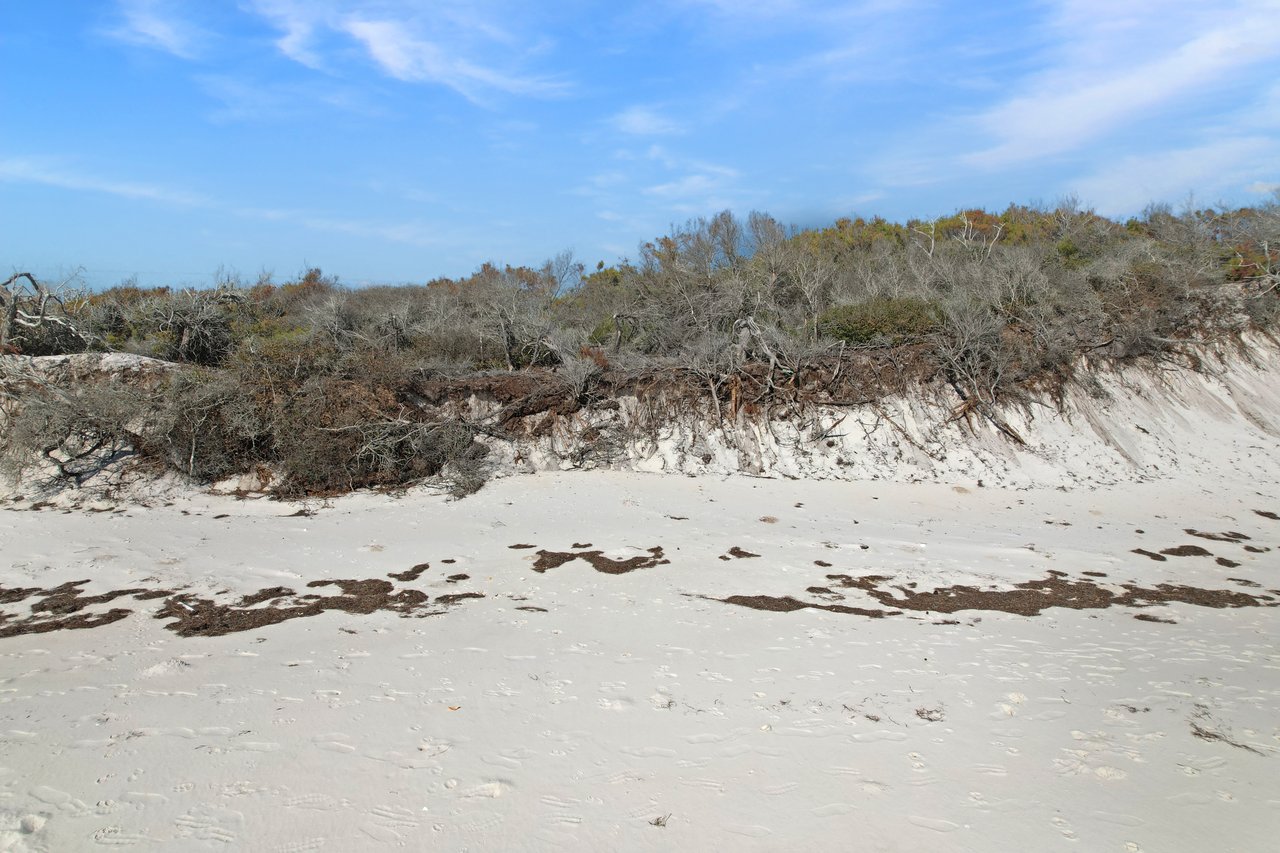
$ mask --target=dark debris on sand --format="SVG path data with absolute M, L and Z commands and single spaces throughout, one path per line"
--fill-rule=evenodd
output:
M 1063 572 L 1052 571 L 1046 578 L 1024 582 L 1007 589 L 986 589 L 965 585 L 957 585 L 929 590 L 913 590 L 914 584 L 889 586 L 890 577 L 882 575 L 853 576 L 845 574 L 827 574 L 828 586 L 810 586 L 806 592 L 828 598 L 839 589 L 859 589 L 889 611 L 808 602 L 789 596 L 735 595 L 713 600 L 757 610 L 791 612 L 802 609 L 814 609 L 876 617 L 899 614 L 903 611 L 949 614 L 970 610 L 996 611 L 1025 616 L 1035 616 L 1050 608 L 1090 610 L 1122 606 L 1138 608 L 1177 603 L 1217 609 L 1280 606 L 1274 596 L 1165 583 L 1145 588 L 1132 583 L 1121 584 L 1118 590 L 1102 586 L 1092 579 L 1070 579 Z M 1138 616 L 1145 621 L 1165 621 L 1157 618 Z
M 484 598 L 483 593 L 471 592 L 439 596 L 433 600 L 426 592 L 414 589 L 396 589 L 390 581 L 379 579 L 338 579 L 311 581 L 306 587 L 313 589 L 336 587 L 341 591 L 335 595 L 306 594 L 300 596 L 285 588 L 277 587 L 242 597 L 236 604 L 221 604 L 212 600 L 186 595 L 172 596 L 154 618 L 173 620 L 166 627 L 182 636 L 218 636 L 265 627 L 294 619 L 315 616 L 330 610 L 356 615 L 366 615 L 379 611 L 395 612 L 404 617 L 434 615 L 444 612 L 438 609 L 472 598 Z M 265 601 L 272 602 L 268 607 L 252 606 Z
M 430 568 L 430 564 L 425 562 L 416 565 L 407 570 L 396 573 L 389 573 L 387 577 L 403 582 L 411 582 L 418 579 L 422 574 Z M 448 563 L 453 561 L 444 561 Z
M 1163 549 L 1159 552 L 1164 555 L 1181 557 L 1192 556 L 1213 556 L 1211 552 L 1201 546 L 1190 544 Z
M 560 552 L 539 550 L 533 568 L 535 572 L 542 573 L 579 559 L 586 561 L 598 571 L 607 574 L 618 575 L 637 570 L 668 564 L 670 561 L 664 558 L 664 550 L 660 545 L 647 549 L 649 556 L 638 556 L 621 560 L 616 560 L 606 557 L 603 551 L 596 550 L 592 551 Z
M 242 596 L 231 602 L 220 602 L 170 589 L 121 589 L 87 596 L 83 589 L 88 580 L 71 581 L 49 589 L 0 587 L 0 605 L 19 604 L 35 599 L 26 617 L 0 611 L 0 638 L 62 630 L 94 628 L 120 621 L 135 611 L 120 606 L 97 612 L 88 609 L 124 598 L 140 601 L 163 598 L 167 599 L 153 618 L 171 620 L 165 627 L 183 636 L 217 636 L 251 630 L 333 610 L 362 615 L 384 610 L 406 616 L 423 616 L 443 613 L 444 609 L 467 599 L 485 597 L 479 592 L 454 593 L 433 598 L 419 589 L 396 589 L 390 581 L 379 579 L 315 580 L 306 585 L 310 589 L 338 588 L 338 594 L 326 595 L 317 593 L 299 594 L 291 588 L 280 586 L 265 588 Z M 412 571 L 400 574 L 418 576 Z
M 128 597 L 136 601 L 162 597 L 171 594 L 166 590 L 126 589 L 114 590 L 96 595 L 85 595 L 82 587 L 91 581 L 86 579 L 67 582 L 49 589 L 35 588 L 0 588 L 0 604 L 21 603 L 30 598 L 39 599 L 30 606 L 31 614 L 23 619 L 0 611 L 0 638 L 62 630 L 94 628 L 127 618 L 133 611 L 126 608 L 114 607 L 104 612 L 85 612 L 86 608 Z

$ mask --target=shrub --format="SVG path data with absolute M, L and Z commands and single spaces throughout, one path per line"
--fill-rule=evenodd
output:
M 271 443 L 262 414 L 251 395 L 255 389 L 238 381 L 233 375 L 205 369 L 177 372 L 173 377 L 154 422 L 145 433 L 142 450 L 165 461 L 174 468 L 196 479 L 211 481 L 246 471 L 264 460 Z
M 283 479 L 276 492 L 285 495 L 337 493 L 363 487 L 397 487 L 443 472 L 455 492 L 470 493 L 484 482 L 484 469 L 478 464 L 486 449 L 474 440 L 474 428 L 454 421 L 426 422 L 410 419 L 389 389 L 365 387 L 362 383 L 332 378 L 318 378 L 308 381 L 298 393 L 276 408 L 271 424 L 276 458 Z
M 938 326 L 939 313 L 936 305 L 926 300 L 908 297 L 879 297 L 860 303 L 838 306 L 823 313 L 818 319 L 819 334 L 854 344 L 881 342 L 896 344 L 928 334 Z
M 153 402 L 148 391 L 103 381 L 86 383 L 63 389 L 40 385 L 25 388 L 7 407 L 5 428 L 0 436 L 0 470 L 14 481 L 33 469 L 44 469 L 53 481 L 78 485 L 93 475 L 120 453 L 127 452 L 140 443 L 138 432 L 146 427 L 153 410 Z

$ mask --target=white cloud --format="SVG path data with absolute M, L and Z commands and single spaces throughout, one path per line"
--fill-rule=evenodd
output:
M 288 58 L 310 68 L 318 69 L 323 66 L 322 58 L 312 45 L 312 40 L 318 28 L 323 25 L 329 14 L 325 3 L 294 0 L 252 0 L 252 9 L 267 19 L 282 33 L 275 43 L 278 49 Z
M 1095 0 L 1062 0 L 1051 29 L 1060 39 L 1048 67 L 1017 88 L 1016 94 L 975 117 L 976 124 L 991 137 L 993 144 L 964 158 L 968 164 L 981 167 L 1002 167 L 1068 152 L 1146 118 L 1192 94 L 1233 80 L 1252 64 L 1280 56 L 1280 10 L 1275 0 L 1252 0 L 1206 15 L 1203 4 L 1157 2 L 1136 0 L 1118 8 Z
M 649 195 L 670 199 L 684 199 L 694 196 L 706 195 L 717 189 L 720 183 L 710 175 L 702 174 L 691 174 L 669 182 L 648 187 L 643 191 Z
M 180 206 L 208 206 L 208 201 L 195 194 L 158 185 L 100 178 L 65 169 L 50 161 L 27 158 L 0 159 L 0 181 L 35 184 L 57 188 L 106 194 L 128 199 L 151 201 Z
M 567 89 L 561 80 L 510 70 L 513 63 L 546 49 L 547 42 L 532 32 L 533 27 L 512 31 L 502 24 L 528 13 L 504 0 L 423 3 L 412 0 L 246 0 L 249 10 L 264 19 L 281 34 L 274 43 L 284 56 L 312 69 L 323 70 L 341 60 L 344 51 L 333 40 L 355 40 L 381 72 L 399 81 L 443 85 L 476 102 L 489 91 L 529 96 L 553 96 Z
M 633 106 L 613 116 L 610 122 L 615 129 L 623 133 L 634 135 L 659 135 L 678 134 L 684 132 L 681 125 L 651 108 L 642 106 Z
M 199 52 L 199 44 L 205 35 L 200 29 L 182 18 L 170 3 L 160 0 L 120 0 L 119 9 L 122 21 L 120 26 L 109 31 L 108 35 L 122 42 L 157 49 L 184 59 L 195 59 Z
M 344 234 L 421 247 L 439 246 L 448 243 L 447 232 L 441 224 L 418 221 L 398 222 L 381 222 L 320 216 L 311 211 L 236 206 L 229 207 L 215 200 L 197 194 L 159 185 L 97 177 L 66 169 L 55 163 L 31 158 L 14 157 L 0 159 L 0 182 L 25 183 L 76 191 L 106 194 L 126 199 L 159 203 L 172 206 L 203 209 L 242 218 L 263 221 L 294 223 L 315 231 Z
M 1275 164 L 1280 162 L 1280 141 L 1272 137 L 1253 136 L 1241 138 L 1227 138 L 1189 147 L 1144 153 L 1123 158 L 1102 168 L 1074 183 L 1073 188 L 1078 196 L 1105 214 L 1133 214 L 1152 201 L 1176 201 L 1192 194 L 1208 203 L 1216 203 L 1220 196 L 1237 195 L 1242 188 L 1251 191 L 1262 182 L 1249 183 L 1258 173 L 1275 172 Z
M 689 163 L 690 172 L 663 182 L 644 187 L 641 191 L 644 195 L 659 201 L 666 210 L 693 215 L 703 215 L 718 210 L 732 208 L 738 194 L 735 187 L 739 174 L 735 169 L 704 163 Z
M 409 82 L 433 82 L 449 87 L 471 100 L 477 101 L 481 92 L 489 88 L 511 94 L 546 96 L 561 94 L 566 88 L 563 84 L 546 78 L 506 74 L 451 54 L 438 44 L 415 35 L 400 22 L 389 20 L 367 20 L 358 18 L 345 21 L 342 28 L 364 46 L 372 58 L 390 77 Z

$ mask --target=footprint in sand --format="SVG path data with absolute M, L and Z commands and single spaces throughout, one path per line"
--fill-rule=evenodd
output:
M 675 700 L 660 687 L 654 694 L 649 697 L 649 701 L 654 708 L 660 710 L 669 710 L 674 708 L 677 704 Z
M 569 799 L 563 798 L 553 795 L 544 795 L 539 797 L 539 801 L 545 806 L 554 810 L 572 810 L 580 802 L 576 799 Z
M 597 700 L 597 705 L 601 710 L 610 711 L 624 711 L 629 710 L 634 704 L 633 700 L 623 697 L 610 699 L 603 697 Z
M 203 841 L 212 841 L 217 843 L 233 845 L 238 843 L 238 830 L 242 827 L 244 819 L 242 814 L 231 810 L 199 805 L 175 819 L 174 824 L 179 835 Z
M 908 816 L 908 821 L 918 827 L 931 830 L 937 832 L 951 832 L 960 829 L 960 825 L 949 820 L 916 816 Z
M 112 825 L 95 830 L 91 836 L 95 843 L 104 846 L 130 846 L 150 841 L 149 837 L 141 833 L 127 831 L 120 826 Z
M 284 802 L 285 808 L 297 808 L 320 811 L 333 811 L 340 807 L 345 807 L 350 804 L 345 800 L 339 801 L 327 795 L 319 794 L 304 794 L 289 799 Z
M 846 803 L 832 803 L 811 809 L 811 813 L 817 817 L 830 817 L 843 816 L 852 813 L 855 809 L 854 805 Z
M 483 798 L 496 799 L 503 796 L 514 787 L 512 783 L 504 780 L 493 780 L 470 788 L 464 791 L 460 792 L 459 796 L 465 798 Z
M 351 753 L 355 752 L 356 747 L 349 743 L 350 738 L 346 735 L 342 733 L 329 733 L 313 736 L 312 741 L 317 747 L 329 751 L 341 753 Z
M 392 843 L 402 842 L 405 837 L 404 832 L 412 834 L 419 826 L 419 815 L 406 808 L 383 803 L 368 810 L 371 820 L 360 825 L 360 830 L 376 840 Z
M 383 825 L 408 828 L 416 827 L 418 823 L 418 814 L 404 807 L 386 804 L 370 808 L 369 813 L 375 820 Z
M 453 744 L 451 742 L 429 737 L 424 737 L 420 742 L 418 746 L 419 751 L 425 753 L 427 757 L 434 757 L 450 750 Z
M 91 811 L 90 807 L 82 801 L 73 797 L 68 793 L 43 785 L 30 789 L 30 795 L 40 801 L 74 817 L 80 817 L 87 816 Z
M 327 840 L 323 837 L 307 839 L 289 842 L 271 848 L 272 853 L 308 853 L 312 851 L 320 849 L 325 846 Z
M 761 789 L 761 793 L 770 796 L 778 796 L 787 794 L 796 790 L 800 787 L 798 783 L 794 782 L 789 782 Z
M 1071 827 L 1070 823 L 1061 817 L 1055 817 L 1050 820 L 1054 827 L 1058 829 L 1061 834 L 1066 838 L 1073 840 L 1077 838 L 1077 834 Z

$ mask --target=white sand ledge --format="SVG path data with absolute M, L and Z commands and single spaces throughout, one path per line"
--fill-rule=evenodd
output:
M 1201 348 L 1199 370 L 1151 364 L 1114 371 L 1082 371 L 1077 382 L 1067 385 L 1061 402 L 1046 396 L 1000 411 L 1004 424 L 1024 441 L 1017 444 L 980 415 L 956 419 L 957 396 L 947 387 L 856 406 L 773 406 L 766 417 L 741 413 L 731 419 L 668 417 L 657 430 L 646 427 L 651 400 L 621 397 L 612 408 L 585 409 L 568 417 L 552 417 L 534 437 L 488 442 L 499 473 L 595 468 L 698 475 L 742 474 L 785 478 L 977 484 L 1013 487 L 1085 487 L 1199 474 L 1216 476 L 1224 459 L 1219 451 L 1225 443 L 1239 451 L 1228 463 L 1246 468 L 1273 464 L 1271 450 L 1280 438 L 1280 346 L 1268 338 L 1249 338 L 1242 349 Z M 474 400 L 462 412 L 475 422 L 493 414 L 497 407 Z
M 227 603 L 270 586 L 334 596 L 308 581 L 383 578 L 427 562 L 420 577 L 393 585 L 431 596 L 482 593 L 422 618 L 334 611 L 221 637 L 180 637 L 155 616 L 167 599 L 101 601 L 82 612 L 134 611 L 102 627 L 0 638 L 0 849 L 60 851 L 127 845 L 143 850 L 786 850 L 1269 850 L 1280 820 L 1280 607 L 1213 608 L 1184 603 L 1082 610 L 1053 608 L 1031 617 L 988 611 L 870 617 L 812 609 L 767 613 L 713 600 L 734 595 L 792 596 L 809 604 L 880 608 L 879 601 L 826 577 L 882 575 L 905 593 L 963 584 L 1004 589 L 1057 572 L 1114 592 L 1169 583 L 1273 598 L 1280 542 L 1280 503 L 1273 453 L 1247 432 L 1195 449 L 1218 473 L 1071 490 L 648 476 L 614 472 L 546 474 L 500 480 L 463 502 L 416 493 L 397 498 L 355 494 L 304 517 L 277 503 L 192 494 L 152 508 L 119 505 L 120 512 L 0 511 L 0 585 L 44 590 L 85 578 L 84 595 L 141 587 Z M 567 551 L 588 543 L 606 558 L 627 558 L 660 546 L 668 562 L 623 574 L 602 574 L 580 559 L 537 574 L 537 550 Z M 1190 544 L 1212 553 L 1157 561 L 1135 553 Z M 34 596 L 1 606 L 9 625 L 34 616 Z M 1249 536 L 1221 542 L 1188 535 L 1184 529 Z M 735 547 L 760 557 L 719 559 Z

